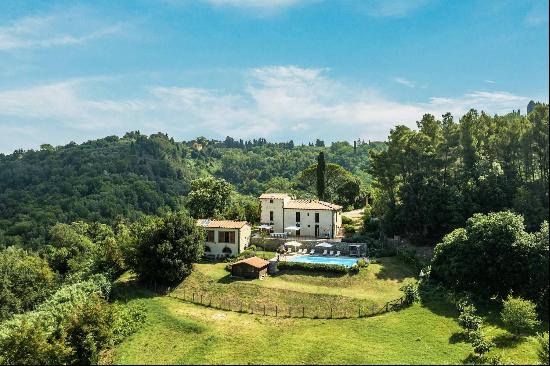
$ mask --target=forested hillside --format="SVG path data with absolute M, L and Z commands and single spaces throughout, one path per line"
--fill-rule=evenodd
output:
M 435 243 L 452 230 L 463 225 L 473 214 L 511 210 L 523 215 L 528 231 L 537 231 L 543 221 L 549 219 L 548 172 L 549 166 L 548 105 L 537 103 L 528 115 L 521 115 L 516 112 L 501 116 L 492 116 L 472 110 L 456 121 L 446 113 L 441 120 L 427 114 L 417 124 L 419 130 L 413 130 L 405 126 L 397 126 L 390 132 L 387 150 L 372 155 L 373 162 L 371 172 L 375 182 L 373 215 L 382 219 L 383 230 L 389 235 L 400 234 L 417 243 Z
M 368 181 L 368 153 L 370 149 L 383 150 L 385 143 L 356 143 L 356 147 L 344 142 L 325 147 L 322 141 L 303 146 L 296 146 L 292 143 L 269 143 L 263 139 L 248 141 L 236 141 L 228 137 L 224 142 L 201 138 L 187 142 L 177 142 L 162 133 L 146 136 L 131 131 L 122 137 L 112 136 L 80 144 L 71 143 L 64 146 L 41 145 L 40 150 L 17 151 L 9 155 L 0 155 L 0 246 L 9 246 L 14 244 L 35 249 L 45 241 L 49 228 L 58 222 L 69 223 L 79 220 L 112 224 L 122 218 L 133 221 L 143 214 L 159 215 L 164 212 L 185 208 L 185 196 L 189 193 L 192 180 L 202 176 L 212 176 L 223 178 L 232 184 L 237 192 L 255 197 L 265 190 L 285 190 L 308 196 L 307 182 L 298 182 L 298 174 L 315 163 L 319 152 L 324 150 L 329 161 L 340 164 L 355 174 L 364 191 Z

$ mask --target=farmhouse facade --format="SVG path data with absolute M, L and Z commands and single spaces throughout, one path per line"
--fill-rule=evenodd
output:
M 321 238 L 334 238 L 339 235 L 339 232 L 342 226 L 342 206 L 318 200 L 296 199 L 285 193 L 264 193 L 259 198 L 261 202 L 261 222 L 262 224 L 271 226 L 271 232 L 277 233 L 290 232 L 290 235 L 297 236 Z M 288 227 L 295 227 L 299 229 L 291 231 L 284 229 Z
M 196 224 L 203 228 L 206 232 L 205 251 L 205 255 L 216 258 L 220 258 L 241 253 L 250 244 L 251 230 L 251 226 L 245 221 L 219 220 L 199 219 Z

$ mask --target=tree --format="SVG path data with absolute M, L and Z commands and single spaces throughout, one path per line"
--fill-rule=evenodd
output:
M 0 252 L 0 322 L 14 314 L 30 310 L 52 293 L 56 285 L 56 280 L 55 275 L 45 260 L 34 254 L 18 248 L 11 247 Z
M 513 297 L 510 295 L 503 302 L 503 308 L 501 314 L 501 318 L 503 322 L 514 334 L 519 335 L 523 332 L 528 332 L 533 330 L 540 322 L 537 317 L 536 307 L 534 303 L 528 300 L 525 300 L 520 297 Z
M 160 218 L 151 218 L 141 223 L 141 228 L 136 238 L 134 259 L 132 265 L 135 272 L 141 280 L 170 285 L 180 281 L 191 272 L 193 262 L 198 261 L 202 256 L 204 248 L 204 233 L 196 224 L 195 220 L 182 211 L 178 213 L 172 213 Z
M 191 190 L 188 196 L 188 201 L 187 206 L 192 216 L 196 218 L 211 218 L 221 216 L 226 208 L 226 207 L 230 205 L 230 200 L 233 189 L 231 185 L 224 180 L 211 177 L 195 179 L 191 184 Z
M 65 342 L 64 335 L 60 334 L 57 340 L 46 332 L 43 328 L 29 322 L 24 318 L 17 328 L 17 331 L 10 332 L 9 336 L 0 337 L 0 365 L 59 365 L 66 364 L 68 359 L 73 355 L 73 349 Z
M 325 173 L 326 167 L 325 163 L 324 154 L 323 152 L 320 152 L 317 159 L 316 175 L 316 179 L 317 195 L 318 199 L 323 200 L 325 195 Z
M 544 256 L 548 257 L 548 245 L 535 245 L 537 237 L 524 231 L 523 217 L 508 211 L 487 214 L 476 214 L 467 221 L 466 227 L 457 229 L 444 237 L 442 241 L 435 248 L 431 266 L 431 279 L 455 290 L 462 291 L 469 291 L 487 298 L 495 295 L 501 298 L 505 297 L 512 291 L 517 294 L 536 301 L 540 299 L 541 293 L 546 292 L 547 284 L 541 282 L 540 277 L 546 278 L 548 271 L 547 259 L 543 259 Z

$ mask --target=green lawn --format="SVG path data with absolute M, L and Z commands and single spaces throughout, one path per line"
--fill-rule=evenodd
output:
M 301 271 L 282 271 L 279 275 L 269 276 L 263 280 L 244 280 L 231 278 L 225 268 L 226 263 L 210 264 L 196 264 L 196 270 L 173 292 L 174 296 L 190 298 L 192 293 L 203 294 L 203 302 L 209 302 L 211 297 L 214 304 L 231 302 L 234 308 L 240 308 L 240 303 L 244 301 L 244 307 L 252 305 L 259 309 L 265 305 L 269 312 L 274 312 L 276 305 L 279 310 L 287 312 L 289 307 L 300 309 L 305 308 L 306 315 L 328 317 L 332 309 L 334 317 L 357 316 L 360 306 L 364 311 L 380 308 L 387 302 L 403 296 L 400 288 L 404 283 L 415 281 L 414 272 L 396 258 L 382 258 L 379 264 L 372 264 L 355 275 L 316 273 Z
M 118 364 L 241 364 L 253 363 L 262 364 L 367 364 L 379 363 L 434 364 L 451 364 L 462 363 L 471 354 L 471 347 L 459 340 L 460 327 L 456 324 L 454 307 L 442 300 L 422 305 L 416 304 L 407 309 L 370 318 L 330 320 L 267 317 L 216 310 L 187 303 L 163 296 L 155 296 L 144 290 L 134 289 L 130 286 L 126 290 L 131 302 L 141 304 L 147 311 L 147 320 L 143 327 L 116 348 L 104 355 L 103 361 Z M 520 364 L 536 363 L 535 344 L 531 337 L 522 342 L 496 349 L 492 353 L 501 353 L 504 362 Z M 491 336 L 506 334 L 501 328 L 490 332 Z
M 135 285 L 129 275 L 119 280 L 114 289 L 115 297 L 142 305 L 147 311 L 147 320 L 142 328 L 119 345 L 103 355 L 102 363 L 125 364 L 248 364 L 370 364 L 374 363 L 423 364 L 453 364 L 467 362 L 472 352 L 471 346 L 463 341 L 461 330 L 456 322 L 457 310 L 440 292 L 425 293 L 422 303 L 400 311 L 362 319 L 310 319 L 265 317 L 260 315 L 219 310 L 189 303 L 174 298 L 156 295 Z M 228 278 L 222 264 L 199 264 L 193 274 L 174 292 L 193 289 L 222 293 L 224 298 L 261 301 L 267 304 L 275 302 L 289 306 L 304 304 L 320 311 L 327 306 L 350 306 L 367 302 L 378 303 L 400 296 L 399 287 L 405 282 L 415 280 L 413 271 L 394 258 L 385 258 L 378 264 L 370 266 L 355 276 L 334 276 L 295 272 L 278 275 L 265 280 L 235 281 Z M 526 337 L 516 341 L 498 322 L 498 312 L 485 311 L 486 323 L 482 331 L 497 344 L 489 355 L 499 354 L 505 363 L 526 364 L 537 363 L 535 337 Z

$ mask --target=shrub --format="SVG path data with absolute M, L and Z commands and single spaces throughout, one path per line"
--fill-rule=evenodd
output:
M 550 333 L 546 332 L 541 334 L 537 334 L 537 340 L 538 346 L 537 351 L 537 355 L 541 364 L 546 365 L 550 364 L 549 363 L 549 334 Z
M 532 331 L 540 323 L 537 318 L 536 307 L 534 303 L 528 300 L 525 300 L 520 297 L 515 298 L 510 295 L 503 302 L 503 309 L 501 313 L 501 318 L 503 322 L 514 334 L 518 335 L 524 332 Z
M 367 267 L 369 263 L 363 258 L 361 258 L 357 260 L 357 266 L 360 268 L 365 268 Z
M 476 309 L 474 305 L 470 303 L 466 300 L 461 300 L 457 306 L 460 312 L 460 314 L 458 318 L 458 322 L 461 327 L 468 331 L 478 331 L 482 324 L 482 318 L 476 315 Z
M 355 222 L 352 219 L 346 216 L 342 216 L 342 225 L 347 225 L 352 224 Z
M 419 300 L 419 295 L 418 288 L 417 284 L 413 283 L 408 283 L 400 288 L 401 291 L 403 291 L 405 297 L 403 303 L 405 305 L 410 305 Z
M 474 349 L 474 351 L 477 355 L 482 356 L 486 353 L 490 351 L 490 349 L 495 345 L 491 341 L 487 340 L 480 330 L 475 331 L 468 332 L 468 339 Z
M 339 265 L 330 264 L 314 263 L 305 263 L 286 261 L 280 261 L 277 266 L 279 270 L 290 269 L 318 272 L 348 273 L 350 271 L 346 267 Z
M 356 233 L 356 229 L 354 225 L 352 224 L 344 224 L 342 225 L 347 236 L 349 234 L 354 234 Z

